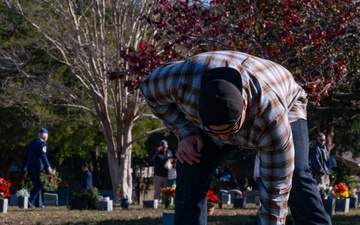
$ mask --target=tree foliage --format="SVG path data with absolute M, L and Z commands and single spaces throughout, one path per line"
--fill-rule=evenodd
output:
M 288 68 L 303 85 L 309 96 L 310 103 L 318 107 L 322 99 L 327 98 L 334 92 L 358 93 L 359 87 L 360 42 L 358 37 L 359 23 L 359 4 L 352 0 L 328 1 L 313 0 L 301 1 L 296 0 L 278 1 L 230 1 L 214 0 L 207 4 L 199 0 L 192 1 L 155 1 L 153 15 L 145 18 L 153 27 L 155 36 L 163 50 L 158 52 L 167 56 L 169 60 L 194 54 L 205 51 L 230 49 L 242 51 L 278 62 Z M 174 50 L 180 52 L 175 54 Z
M 235 6 L 233 13 L 237 26 L 237 31 L 240 36 L 237 46 L 247 52 L 277 61 L 292 71 L 296 78 L 303 81 L 311 103 L 318 106 L 322 98 L 326 98 L 334 91 L 353 93 L 358 92 L 359 74 L 358 66 L 360 62 L 360 42 L 358 37 L 359 19 L 358 3 L 350 0 L 332 1 L 307 0 L 307 1 L 289 0 L 285 1 L 243 1 Z
M 200 52 L 207 51 L 228 49 L 241 51 L 278 62 L 290 70 L 296 79 L 308 93 L 309 101 L 309 108 L 319 110 L 319 117 L 313 119 L 319 121 L 316 132 L 326 131 L 330 146 L 348 139 L 341 135 L 337 138 L 334 134 L 337 130 L 336 125 L 345 124 L 349 123 L 343 112 L 350 110 L 359 110 L 359 86 L 360 43 L 358 35 L 359 25 L 359 3 L 351 0 L 329 1 L 312 0 L 302 1 L 293 0 L 279 1 L 212 1 L 207 4 L 197 0 L 192 1 L 157 1 L 153 4 L 154 14 L 145 18 L 154 30 L 159 44 L 151 45 L 162 49 L 157 51 L 160 55 L 164 53 L 164 62 L 182 59 Z M 349 149 L 355 149 L 359 142 L 355 134 L 351 133 L 352 140 L 348 143 L 348 147 L 341 147 L 337 144 L 339 152 Z M 349 130 L 355 130 L 358 125 L 354 123 Z M 336 114 L 337 109 L 342 111 L 341 115 Z M 353 119 L 358 117 L 352 114 Z
M 8 108 L 4 108 L 0 107 L 0 115 L 1 119 L 0 124 L 0 134 L 1 138 L 0 141 L 0 159 L 1 163 L 0 172 L 0 177 L 9 178 L 9 173 L 10 167 L 12 163 L 21 159 L 24 152 L 25 147 L 29 138 L 30 139 L 35 136 L 27 130 L 27 120 L 26 116 L 22 111 L 15 107 Z
M 65 1 L 61 0 L 32 3 L 14 0 L 5 0 L 9 10 L 17 15 L 37 33 L 37 43 L 31 46 L 43 52 L 58 64 L 56 68 L 61 68 L 65 70 L 47 74 L 43 83 L 38 83 L 44 87 L 48 87 L 51 92 L 45 92 L 53 98 L 38 93 L 37 97 L 42 97 L 42 104 L 47 104 L 58 112 L 62 112 L 62 116 L 69 112 L 65 119 L 70 120 L 81 121 L 97 129 L 102 133 L 105 140 L 113 189 L 122 184 L 123 191 L 131 201 L 132 187 L 131 167 L 132 147 L 132 129 L 135 123 L 144 111 L 144 104 L 138 90 L 132 87 L 138 85 L 145 76 L 134 72 L 128 62 L 123 60 L 122 54 L 130 49 L 137 51 L 142 41 L 151 42 L 152 36 L 147 34 L 149 25 L 138 18 L 151 12 L 151 8 L 147 8 L 150 1 L 121 1 L 117 0 L 107 1 Z M 14 74 L 19 75 L 25 74 L 20 65 L 20 61 L 12 60 L 11 65 L 16 68 Z M 123 79 L 110 80 L 113 71 L 123 74 Z M 30 79 L 26 76 L 22 76 L 21 81 L 26 82 Z

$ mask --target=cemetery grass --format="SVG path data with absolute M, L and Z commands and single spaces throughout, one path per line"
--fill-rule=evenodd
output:
M 166 210 L 162 208 L 154 209 L 146 209 L 139 205 L 130 205 L 128 209 L 122 209 L 115 205 L 112 212 L 93 210 L 71 210 L 64 206 L 51 206 L 43 208 L 38 208 L 20 209 L 15 206 L 10 206 L 7 213 L 0 213 L 0 224 L 3 225 L 64 225 L 162 225 L 162 212 L 173 212 L 173 210 Z M 245 209 L 235 209 L 230 205 L 226 205 L 222 209 L 216 208 L 214 215 L 208 217 L 208 225 L 256 225 L 259 211 L 258 207 L 250 205 Z M 337 212 L 332 216 L 333 225 L 360 225 L 360 209 L 351 209 L 349 213 L 341 213 Z M 287 219 L 286 225 L 292 225 L 292 219 L 290 214 Z

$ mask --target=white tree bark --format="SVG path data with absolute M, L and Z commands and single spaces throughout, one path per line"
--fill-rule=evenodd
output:
M 149 31 L 146 23 L 140 20 L 139 15 L 146 13 L 151 13 L 150 0 L 54 0 L 32 1 L 5 0 L 6 4 L 14 9 L 40 33 L 43 40 L 41 47 L 55 59 L 65 64 L 71 69 L 73 76 L 83 86 L 82 96 L 73 90 L 66 90 L 70 106 L 81 108 L 89 112 L 99 122 L 99 128 L 103 132 L 107 145 L 107 153 L 113 190 L 115 195 L 120 184 L 123 195 L 131 201 L 132 197 L 132 177 L 131 164 L 132 140 L 131 131 L 135 121 L 140 117 L 144 110 L 145 105 L 138 90 L 134 90 L 134 93 L 129 93 L 128 88 L 124 86 L 124 82 L 135 78 L 136 74 L 125 73 L 124 79 L 109 81 L 108 71 L 117 71 L 124 72 L 128 70 L 128 65 L 122 62 L 119 53 L 127 47 L 137 48 L 139 41 L 153 37 L 147 33 Z M 88 104 L 90 98 L 92 103 Z

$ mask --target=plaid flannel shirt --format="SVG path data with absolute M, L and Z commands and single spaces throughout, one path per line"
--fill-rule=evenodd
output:
M 240 131 L 225 141 L 221 141 L 218 136 L 209 134 L 213 141 L 219 145 L 230 144 L 246 148 L 252 148 L 260 150 L 260 173 L 264 186 L 261 191 L 262 205 L 260 215 L 260 224 L 284 224 L 287 213 L 287 203 L 291 186 L 292 173 L 294 168 L 294 148 L 290 123 L 300 119 L 306 119 L 306 107 L 307 101 L 305 92 L 295 81 L 291 73 L 279 64 L 243 53 L 234 51 L 217 51 L 215 52 L 208 52 L 193 56 L 183 61 L 179 61 L 161 66 L 151 73 L 141 84 L 141 90 L 146 102 L 154 114 L 164 122 L 165 126 L 176 134 L 179 140 L 198 133 L 198 128 L 203 128 L 198 112 L 198 99 L 201 87 L 201 79 L 205 71 L 219 67 L 231 67 L 236 69 L 241 73 L 243 88 L 243 96 L 247 101 L 247 107 L 245 121 Z

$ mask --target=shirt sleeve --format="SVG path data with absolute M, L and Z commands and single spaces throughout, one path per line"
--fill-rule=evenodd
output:
M 181 110 L 177 101 L 177 91 L 180 83 L 177 75 L 182 68 L 172 69 L 176 71 L 171 71 L 171 76 L 168 68 L 159 68 L 147 77 L 141 84 L 140 89 L 144 97 L 147 104 L 154 115 L 163 121 L 164 125 L 171 131 L 175 133 L 179 140 L 179 141 L 189 136 L 194 135 L 199 133 L 196 126 L 188 120 L 187 121 L 186 116 Z
M 269 122 L 264 130 L 260 140 L 261 149 L 260 150 L 260 175 L 265 188 L 261 188 L 260 193 L 263 205 L 261 208 L 259 220 L 260 220 L 260 224 L 275 225 L 285 224 L 288 207 L 288 201 L 291 188 L 292 175 L 294 168 L 294 146 L 292 136 L 291 127 L 286 114 L 281 114 Z

